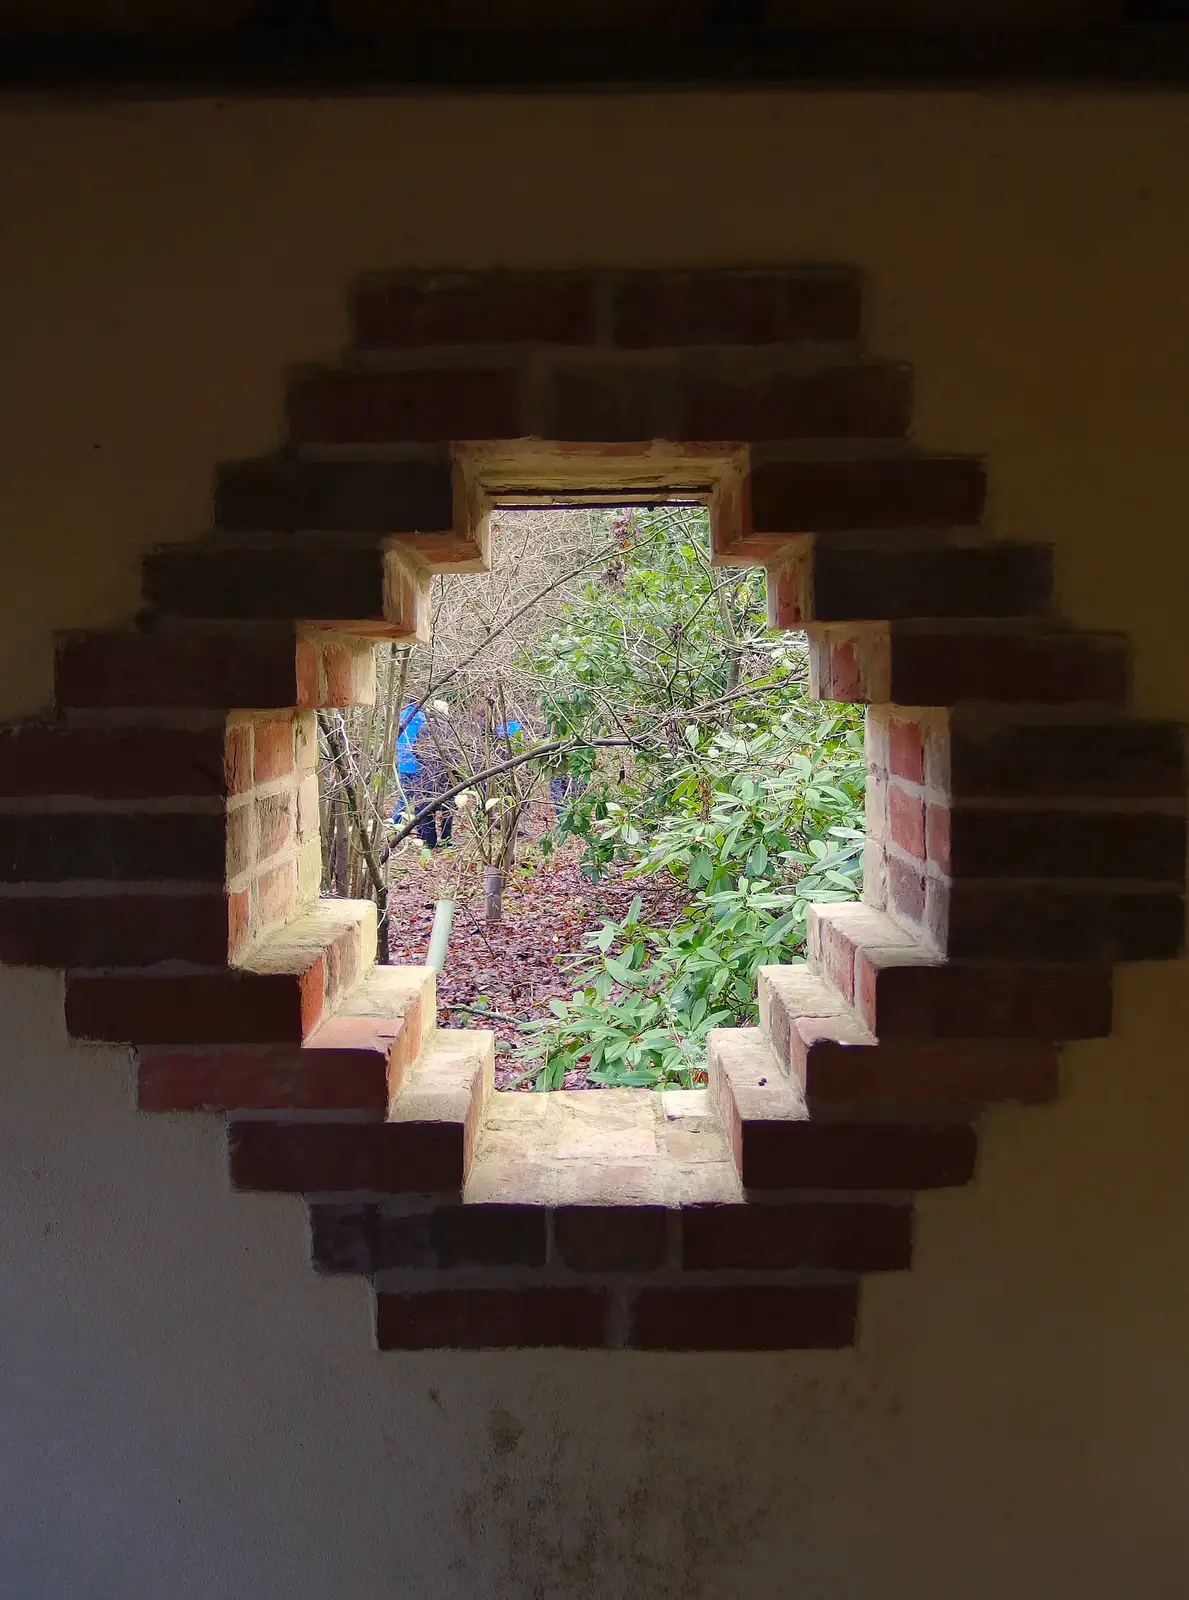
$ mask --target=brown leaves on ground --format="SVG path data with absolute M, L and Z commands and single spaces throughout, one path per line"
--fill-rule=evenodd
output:
M 686 893 L 672 881 L 653 878 L 625 881 L 618 873 L 593 885 L 580 872 L 576 856 L 569 852 L 516 867 L 507 880 L 503 898 L 503 921 L 489 926 L 485 921 L 481 884 L 464 881 L 457 900 L 446 967 L 438 980 L 438 1020 L 445 1027 L 492 1027 L 497 1037 L 496 1079 L 498 1088 L 510 1087 L 525 1069 L 517 1054 L 521 1039 L 515 1022 L 548 1016 L 550 998 L 570 998 L 575 980 L 558 963 L 584 950 L 583 937 L 607 920 L 622 920 L 637 894 L 643 900 L 642 921 L 667 923 L 681 910 Z M 437 892 L 432 871 L 410 861 L 393 872 L 390 948 L 394 964 L 423 964 L 426 960 Z M 566 1088 L 587 1087 L 583 1069 L 567 1075 Z M 501 1016 L 488 1022 L 467 1008 L 479 1004 Z

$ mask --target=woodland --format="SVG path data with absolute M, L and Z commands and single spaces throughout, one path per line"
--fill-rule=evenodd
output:
M 506 510 L 493 530 L 491 571 L 434 578 L 428 644 L 376 646 L 379 690 L 374 708 L 319 713 L 324 893 L 374 898 L 380 915 L 381 960 L 436 968 L 442 1026 L 493 1028 L 497 1038 L 497 1085 L 505 1089 L 696 1086 L 703 1081 L 708 1030 L 754 1023 L 757 967 L 801 959 L 810 901 L 854 899 L 860 892 L 865 770 L 861 709 L 810 700 L 805 636 L 767 629 L 763 569 L 712 566 L 705 507 L 665 503 L 655 507 Z

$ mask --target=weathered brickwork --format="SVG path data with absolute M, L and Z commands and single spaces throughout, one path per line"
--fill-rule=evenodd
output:
M 368 279 L 354 295 L 354 347 L 342 365 L 293 375 L 281 453 L 219 468 L 209 537 L 145 557 L 144 610 L 133 628 L 64 637 L 58 648 L 55 709 L 44 721 L 0 729 L 0 960 L 63 969 L 71 1035 L 135 1046 L 141 1107 L 224 1115 L 235 1187 L 307 1196 L 316 1268 L 373 1279 L 378 1347 L 836 1348 L 858 1336 L 861 1275 L 911 1265 L 914 1191 L 966 1184 L 976 1174 L 978 1113 L 996 1102 L 1041 1103 L 1057 1094 L 1059 1043 L 1110 1031 L 1114 963 L 1176 956 L 1184 939 L 1185 769 L 1180 729 L 1130 717 L 1128 641 L 1069 629 L 1054 612 L 1052 550 L 990 537 L 984 462 L 922 454 L 911 438 L 912 372 L 863 352 L 860 280 L 847 270 L 441 275 Z M 805 965 L 761 971 L 758 1026 L 711 1036 L 710 1091 L 722 1161 L 691 1166 L 675 1188 L 643 1194 L 616 1168 L 597 1194 L 564 1193 L 546 1165 L 520 1194 L 480 1157 L 493 1131 L 491 1035 L 436 1029 L 432 974 L 377 965 L 373 906 L 322 900 L 315 711 L 373 700 L 375 639 L 423 640 L 431 575 L 482 569 L 499 493 L 570 485 L 705 494 L 717 563 L 766 565 L 771 625 L 808 631 L 814 693 L 867 706 L 868 793 L 864 901 L 816 910 Z M 692 1128 L 666 1134 L 677 1155 L 699 1148 Z

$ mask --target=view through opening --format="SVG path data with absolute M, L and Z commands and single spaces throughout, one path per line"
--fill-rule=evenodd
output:
M 806 636 L 767 629 L 764 569 L 712 566 L 705 505 L 674 502 L 500 509 L 493 519 L 491 571 L 434 577 L 427 645 L 377 645 L 378 693 L 375 708 L 321 713 L 324 892 L 379 901 L 382 960 L 437 967 L 440 1025 L 491 1028 L 497 1036 L 497 1087 L 503 1090 L 600 1089 L 695 1091 L 705 1084 L 706 1033 L 756 1022 L 756 968 L 801 959 L 808 903 L 859 896 L 865 772 L 861 708 L 814 703 L 809 697 Z

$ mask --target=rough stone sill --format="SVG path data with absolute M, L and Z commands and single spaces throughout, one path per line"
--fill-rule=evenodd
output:
M 465 1201 L 542 1205 L 681 1205 L 740 1202 L 743 1197 L 731 1147 L 708 1090 L 654 1092 L 646 1089 L 495 1093 L 488 1100 L 464 1194 Z

